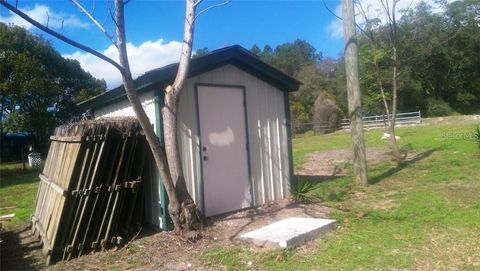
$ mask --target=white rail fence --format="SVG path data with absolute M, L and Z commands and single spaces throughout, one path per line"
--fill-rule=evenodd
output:
M 412 112 L 400 113 L 396 114 L 396 126 L 408 125 L 421 124 L 421 111 L 415 111 L 417 112 Z M 372 116 L 363 116 L 363 124 L 364 128 L 372 128 L 385 127 L 389 122 L 389 118 L 385 115 L 376 115 Z M 346 118 L 341 120 L 340 127 L 342 129 L 350 129 L 350 119 Z M 391 118 L 392 115 L 387 115 Z
M 299 122 L 292 122 L 293 133 L 300 133 L 312 130 L 314 131 L 314 134 L 319 133 L 327 133 L 335 131 L 341 129 L 350 129 L 350 120 L 344 117 L 336 127 L 332 127 L 326 123 L 316 122 L 303 123 Z M 400 113 L 396 114 L 396 126 L 413 125 L 422 124 L 421 111 L 417 111 L 413 112 Z M 389 118 L 387 118 L 387 115 L 375 115 L 371 116 L 363 116 L 363 128 L 380 128 L 384 127 L 389 124 Z

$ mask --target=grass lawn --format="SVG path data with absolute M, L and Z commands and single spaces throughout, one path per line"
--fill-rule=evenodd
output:
M 15 213 L 15 218 L 10 221 L 2 223 L 5 229 L 12 229 L 20 225 L 24 225 L 31 215 L 33 208 L 39 180 L 38 177 L 39 172 L 36 170 L 29 170 L 22 172 L 22 163 L 5 163 L 0 166 L 0 215 Z
M 324 204 L 333 208 L 332 216 L 339 222 L 340 228 L 308 244 L 306 249 L 297 249 L 253 252 L 249 247 L 217 248 L 208 250 L 202 257 L 203 262 L 213 267 L 224 266 L 230 270 L 256 269 L 265 270 L 377 270 L 405 269 L 434 270 L 480 270 L 480 151 L 471 137 L 475 125 L 457 124 L 398 128 L 401 148 L 417 155 L 413 161 L 398 165 L 386 160 L 369 168 L 369 179 L 372 184 L 367 187 L 359 187 L 354 185 L 350 176 L 314 183 L 311 193 Z M 319 136 L 304 135 L 293 140 L 295 168 L 299 168 L 307 159 L 308 154 L 315 151 L 349 147 L 349 133 L 341 132 L 335 134 Z M 381 140 L 382 130 L 366 131 L 366 147 L 387 147 L 387 143 Z M 282 260 L 277 260 L 280 253 Z

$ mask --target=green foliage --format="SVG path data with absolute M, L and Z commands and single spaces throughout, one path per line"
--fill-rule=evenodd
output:
M 321 53 L 317 53 L 315 48 L 310 44 L 303 40 L 298 39 L 290 43 L 285 43 L 277 46 L 274 51 L 269 45 L 266 45 L 262 52 L 255 44 L 250 51 L 259 56 L 264 61 L 272 65 L 286 73 L 292 76 L 296 74 L 303 66 L 320 63 L 322 59 Z
M 476 113 L 480 104 L 480 29 L 478 25 L 478 10 L 480 10 L 480 2 L 472 0 L 450 2 L 441 2 L 444 12 L 434 12 L 431 6 L 422 2 L 417 6 L 412 8 L 397 22 L 398 28 L 396 39 L 398 56 L 398 112 L 404 112 L 418 110 L 426 111 L 430 117 L 458 113 L 466 114 Z M 381 106 L 376 106 L 379 100 L 380 87 L 378 83 L 379 77 L 383 82 L 383 86 L 388 95 L 392 90 L 392 41 L 389 37 L 390 29 L 386 26 L 371 21 L 367 26 L 366 30 L 372 30 L 371 34 L 376 42 L 372 44 L 370 38 L 363 34 L 359 37 L 360 45 L 359 56 L 360 78 L 361 87 L 363 94 L 362 100 L 365 114 L 377 114 L 381 112 Z M 380 76 L 376 72 L 373 59 L 377 60 Z
M 299 179 L 292 181 L 290 188 L 290 192 L 292 196 L 295 201 L 300 202 L 306 203 L 311 201 L 314 197 L 312 193 L 314 189 L 314 185 L 309 181 L 303 180 L 297 180 Z
M 293 125 L 293 133 L 300 133 L 312 128 L 304 123 L 311 123 L 314 104 L 320 92 L 327 92 L 345 113 L 347 107 L 346 100 L 345 80 L 343 62 L 338 62 L 332 59 L 323 59 L 321 52 L 317 52 L 313 46 L 304 40 L 297 39 L 295 41 L 278 45 L 275 49 L 267 44 L 262 50 L 255 44 L 250 51 L 266 62 L 288 74 L 296 78 L 303 83 L 300 87 L 299 91 L 294 93 L 290 97 L 290 106 Z
M 427 102 L 426 113 L 427 116 L 444 116 L 451 115 L 455 112 L 454 111 L 450 106 L 449 104 L 442 100 L 437 99 L 433 98 L 429 98 L 425 101 Z
M 202 48 L 201 48 L 197 50 L 196 50 L 192 57 L 193 58 L 197 58 L 203 56 L 204 56 L 210 53 L 208 48 L 206 47 Z
M 0 98 L 2 122 L 0 133 L 20 131 L 29 132 L 35 136 L 37 145 L 42 145 L 56 126 L 71 119 L 74 115 L 79 113 L 76 104 L 95 95 L 99 94 L 105 90 L 105 82 L 94 78 L 82 69 L 76 60 L 65 59 L 52 48 L 51 44 L 39 36 L 31 34 L 21 27 L 10 26 L 0 23 Z

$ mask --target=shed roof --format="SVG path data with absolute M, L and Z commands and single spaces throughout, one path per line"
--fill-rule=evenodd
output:
M 189 70 L 189 78 L 220 67 L 229 64 L 233 65 L 267 82 L 284 91 L 297 91 L 301 82 L 266 63 L 261 60 L 255 55 L 239 45 L 232 45 L 234 46 L 225 47 L 221 49 L 215 50 L 208 54 L 191 60 Z M 175 63 L 149 71 L 135 79 L 135 85 L 138 92 L 140 93 L 147 90 L 150 86 L 171 84 L 176 75 L 179 63 Z M 97 108 L 108 103 L 126 98 L 126 94 L 123 85 L 116 88 L 79 103 L 79 105 L 82 109 Z

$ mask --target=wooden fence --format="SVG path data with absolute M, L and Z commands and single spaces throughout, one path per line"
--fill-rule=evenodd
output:
M 139 196 L 144 172 L 144 167 L 148 152 L 147 145 L 137 120 L 123 118 L 113 120 L 89 121 L 58 127 L 51 139 L 51 144 L 44 168 L 41 174 L 34 212 L 32 216 L 32 230 L 43 241 L 43 250 L 47 257 L 47 265 L 53 260 L 63 259 L 67 260 L 94 250 L 104 249 L 110 246 L 120 244 L 141 226 L 142 202 Z

